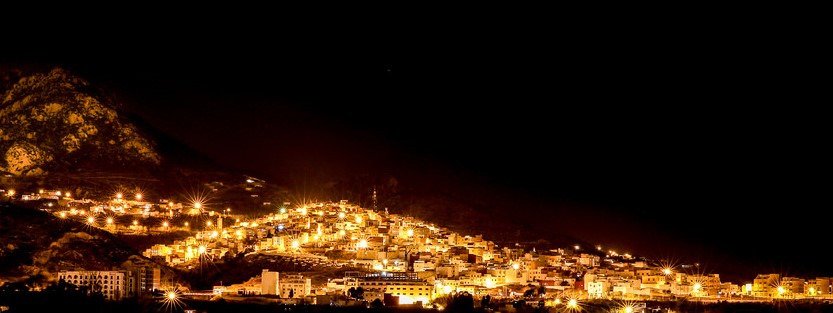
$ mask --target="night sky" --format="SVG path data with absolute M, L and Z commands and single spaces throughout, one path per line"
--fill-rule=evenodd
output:
M 828 267 L 830 190 L 829 115 L 821 113 L 829 97 L 819 97 L 820 82 L 810 79 L 815 61 L 804 53 L 801 39 L 773 28 L 697 26 L 669 28 L 643 23 L 636 26 L 581 24 L 550 31 L 537 25 L 505 25 L 398 29 L 382 22 L 358 27 L 334 27 L 302 34 L 303 27 L 268 31 L 269 25 L 259 23 L 237 28 L 212 27 L 166 32 L 135 29 L 111 43 L 86 50 L 66 44 L 14 54 L 16 58 L 59 60 L 76 73 L 117 90 L 127 107 L 158 128 L 217 160 L 279 182 L 292 183 L 307 178 L 401 171 L 455 176 L 494 186 L 538 204 L 530 219 L 565 222 L 588 241 L 633 247 L 652 257 L 695 258 L 707 264 L 742 260 L 756 272 L 833 276 L 833 267 Z

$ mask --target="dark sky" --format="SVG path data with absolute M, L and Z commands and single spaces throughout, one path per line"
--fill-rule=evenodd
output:
M 242 26 L 165 29 L 135 29 L 82 50 L 78 41 L 57 38 L 63 43 L 16 54 L 43 60 L 61 59 L 70 69 L 118 89 L 128 106 L 155 126 L 221 162 L 277 179 L 296 180 L 307 176 L 348 175 L 363 171 L 380 172 L 403 168 L 430 173 L 432 169 L 500 186 L 536 201 L 542 221 L 566 221 L 590 241 L 642 248 L 646 254 L 673 258 L 683 254 L 675 244 L 708 264 L 740 259 L 755 270 L 833 276 L 833 268 L 822 267 L 830 239 L 830 190 L 829 115 L 822 112 L 830 97 L 822 93 L 813 44 L 788 28 L 748 23 L 691 22 L 668 25 L 670 18 L 659 23 L 626 20 L 621 23 L 525 23 L 455 24 L 451 27 L 391 27 L 391 20 L 354 27 L 335 26 L 308 33 L 305 24 L 282 30 L 265 22 Z M 558 203 L 571 203 L 573 210 L 548 209 Z M 607 231 L 593 230 L 596 219 Z

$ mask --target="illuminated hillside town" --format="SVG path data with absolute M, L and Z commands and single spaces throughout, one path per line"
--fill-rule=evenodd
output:
M 387 305 L 438 307 L 435 300 L 464 292 L 476 299 L 521 299 L 534 296 L 545 306 L 552 307 L 576 305 L 576 300 L 595 299 L 616 299 L 632 301 L 685 299 L 703 301 L 833 300 L 833 277 L 792 277 L 775 273 L 762 273 L 746 282 L 725 282 L 716 274 L 702 272 L 697 264 L 675 264 L 671 262 L 656 262 L 599 247 L 576 246 L 547 250 L 501 247 L 480 235 L 463 235 L 411 217 L 360 207 L 347 201 L 298 203 L 263 203 L 273 212 L 260 217 L 247 219 L 234 208 L 211 208 L 197 196 L 189 203 L 179 203 L 165 199 L 148 200 L 140 193 L 117 193 L 105 199 L 75 199 L 71 193 L 56 188 L 31 191 L 1 190 L 4 200 L 14 202 L 43 201 L 42 209 L 60 219 L 71 219 L 112 233 L 135 235 L 159 234 L 175 231 L 188 231 L 191 235 L 183 240 L 154 245 L 141 253 L 150 260 L 134 260 L 129 267 L 103 271 L 69 269 L 54 273 L 54 279 L 77 285 L 95 284 L 107 299 L 115 300 L 134 297 L 146 291 L 179 289 L 165 278 L 162 267 L 193 269 L 222 262 L 228 253 L 288 257 L 301 262 L 349 269 L 340 276 L 317 281 L 301 272 L 280 272 L 265 268 L 247 281 L 218 284 L 211 290 L 181 292 L 186 295 L 231 299 L 254 296 L 271 296 L 289 303 L 339 304 L 383 302 Z M 177 222 L 177 216 L 200 217 L 201 225 Z M 256 180 L 248 179 L 240 184 L 257 184 Z M 161 222 L 147 225 L 150 217 Z

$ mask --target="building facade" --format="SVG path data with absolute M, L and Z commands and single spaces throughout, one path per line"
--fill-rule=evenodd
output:
M 62 271 L 58 273 L 58 278 L 66 282 L 77 286 L 82 289 L 86 289 L 89 293 L 95 293 L 99 292 L 103 295 L 105 299 L 112 300 L 119 300 L 133 296 L 130 292 L 128 281 L 130 277 L 127 271 L 96 271 L 82 270 L 80 271 Z

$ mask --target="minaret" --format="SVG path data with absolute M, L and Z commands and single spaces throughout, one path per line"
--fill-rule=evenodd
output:
M 372 207 L 374 211 L 377 209 L 377 193 L 375 184 L 373 188 L 372 201 Z

